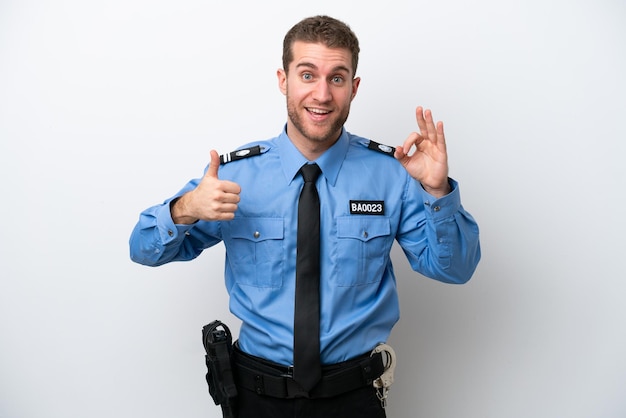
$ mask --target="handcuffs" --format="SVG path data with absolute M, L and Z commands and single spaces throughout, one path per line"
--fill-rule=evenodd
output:
M 385 343 L 382 343 L 375 347 L 370 356 L 372 356 L 377 353 L 382 353 L 382 357 L 384 368 L 383 374 L 378 378 L 373 381 L 373 385 L 376 389 L 377 396 L 380 401 L 383 408 L 387 407 L 387 400 L 390 386 L 393 384 L 394 378 L 394 372 L 396 365 L 396 354 L 392 347 Z

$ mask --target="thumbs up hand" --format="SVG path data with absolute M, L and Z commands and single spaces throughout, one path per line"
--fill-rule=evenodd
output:
M 199 220 L 212 221 L 232 220 L 237 209 L 237 205 L 240 200 L 239 196 L 241 189 L 237 183 L 225 180 L 220 180 L 218 176 L 218 172 L 220 164 L 219 155 L 215 150 L 211 150 L 211 162 L 204 176 L 196 188 L 182 196 L 172 204 L 170 209 L 173 221 L 177 224 L 190 224 Z

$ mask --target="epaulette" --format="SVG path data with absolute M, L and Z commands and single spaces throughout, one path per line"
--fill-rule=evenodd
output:
M 259 155 L 266 151 L 268 149 L 265 147 L 260 145 L 256 145 L 251 147 L 240 149 L 220 156 L 220 163 L 225 164 L 234 161 Z
M 379 143 L 372 140 L 369 140 L 367 147 L 372 150 L 388 155 L 393 157 L 395 152 L 395 147 L 390 146 L 382 144 Z

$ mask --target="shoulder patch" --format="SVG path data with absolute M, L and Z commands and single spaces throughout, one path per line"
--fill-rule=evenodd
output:
M 220 156 L 220 163 L 225 164 L 234 161 L 262 154 L 267 148 L 257 145 L 247 148 L 240 149 Z
M 392 156 L 394 156 L 395 151 L 395 147 L 390 146 L 382 144 L 379 143 L 372 140 L 370 140 L 368 146 L 369 149 L 385 154 Z

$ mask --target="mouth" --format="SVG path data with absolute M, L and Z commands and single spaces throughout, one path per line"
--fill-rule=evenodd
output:
M 326 116 L 330 114 L 332 111 L 324 109 L 309 107 L 305 108 L 310 115 L 316 119 L 322 119 Z

